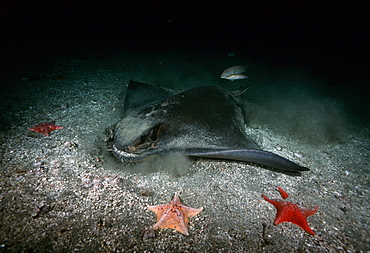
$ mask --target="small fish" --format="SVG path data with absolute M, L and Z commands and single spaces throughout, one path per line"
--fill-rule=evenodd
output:
M 246 72 L 246 67 L 242 65 L 238 65 L 227 68 L 223 71 L 220 77 L 220 78 L 225 79 L 227 79 L 231 81 L 243 79 L 247 79 L 248 77 L 244 74 L 242 74 Z
M 243 74 L 233 74 L 229 75 L 223 78 L 231 81 L 237 80 L 246 79 L 248 79 L 248 76 L 247 76 Z

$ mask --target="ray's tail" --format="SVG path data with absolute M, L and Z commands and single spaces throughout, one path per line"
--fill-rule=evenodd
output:
M 249 149 L 236 149 L 234 150 L 202 150 L 189 152 L 187 155 L 192 157 L 215 158 L 219 159 L 236 160 L 241 161 L 250 162 L 263 165 L 274 168 L 281 171 L 288 172 L 293 172 L 308 171 L 310 170 L 306 167 L 301 166 L 285 158 L 273 153 L 261 150 Z

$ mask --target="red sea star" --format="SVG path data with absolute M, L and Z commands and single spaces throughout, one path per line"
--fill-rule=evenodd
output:
M 153 206 L 148 206 L 148 209 L 156 213 L 157 215 L 157 223 L 151 227 L 152 229 L 165 228 L 171 228 L 176 230 L 186 235 L 189 235 L 188 230 L 188 224 L 189 218 L 194 216 L 203 210 L 203 208 L 196 209 L 192 208 L 186 206 L 181 203 L 177 193 L 176 193 L 172 201 L 166 204 L 159 205 Z
M 273 224 L 277 225 L 283 222 L 290 222 L 294 224 L 299 226 L 310 234 L 315 236 L 315 234 L 309 226 L 307 221 L 307 217 L 314 214 L 318 209 L 318 205 L 313 209 L 306 209 L 301 207 L 296 204 L 287 201 L 275 199 L 271 199 L 267 198 L 263 193 L 262 196 L 265 200 L 274 205 L 277 210 L 276 218 Z M 283 199 L 289 196 L 283 189 L 279 187 L 278 189 Z
M 53 121 L 49 123 L 45 123 L 38 125 L 33 126 L 33 128 L 27 128 L 30 130 L 35 132 L 40 133 L 46 136 L 48 136 L 52 130 L 53 131 L 59 129 L 63 129 L 63 127 L 54 125 L 55 123 L 55 121 Z

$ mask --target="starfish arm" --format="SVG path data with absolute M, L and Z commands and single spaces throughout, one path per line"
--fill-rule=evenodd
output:
M 307 232 L 312 235 L 315 235 L 314 231 L 309 227 L 308 222 L 304 219 L 302 220 L 301 220 L 297 222 L 291 222 L 296 225 L 297 225 Z
M 192 208 L 184 206 L 183 207 L 183 212 L 186 213 L 187 217 L 191 218 L 192 217 L 196 215 L 202 211 L 203 209 L 204 208 L 195 209 L 197 208 Z
M 181 204 L 180 200 L 178 196 L 178 193 L 175 193 L 173 200 L 169 203 L 174 204 Z
M 176 228 L 175 229 L 180 232 L 184 234 L 185 235 L 189 235 L 188 230 L 188 226 L 187 222 L 185 223 L 186 222 L 182 219 L 181 218 L 179 226 Z
M 264 199 L 265 200 L 270 203 L 274 205 L 276 207 L 280 201 L 280 200 L 271 199 L 267 198 L 263 193 L 262 196 Z
M 148 206 L 147 208 L 155 213 L 157 217 L 157 221 L 163 216 L 167 209 L 171 208 L 172 205 L 166 204 L 161 204 L 163 205 L 152 206 Z
M 164 209 L 165 207 L 165 205 L 157 205 L 155 206 L 147 206 L 148 209 L 156 213 L 160 212 L 159 211 Z
M 278 189 L 283 200 L 284 199 L 285 199 L 289 197 L 289 194 L 280 187 L 278 187 Z
M 308 216 L 310 216 L 316 213 L 319 207 L 317 206 L 316 206 L 312 209 L 303 209 L 301 210 L 303 214 L 307 217 Z
M 63 129 L 63 127 L 55 125 L 49 125 L 47 126 L 50 131 L 61 129 Z
M 158 211 L 158 206 L 152 206 L 152 208 L 156 210 L 154 210 L 150 209 L 153 211 L 157 214 L 157 222 L 152 227 L 153 229 L 162 228 L 165 226 L 166 220 L 167 219 L 169 218 L 168 212 L 168 208 L 169 210 L 170 208 L 169 206 L 166 210 L 162 210 Z

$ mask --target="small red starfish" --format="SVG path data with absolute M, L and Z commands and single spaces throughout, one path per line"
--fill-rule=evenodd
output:
M 313 209 L 306 209 L 301 207 L 296 204 L 287 201 L 275 199 L 271 199 L 267 198 L 263 193 L 262 196 L 265 200 L 274 205 L 277 210 L 276 218 L 273 224 L 277 225 L 283 222 L 290 222 L 294 224 L 299 226 L 310 234 L 315 236 L 315 234 L 309 226 L 307 221 L 307 217 L 311 215 L 315 214 L 318 209 L 318 205 Z M 289 196 L 283 189 L 279 187 L 278 189 L 283 199 L 287 198 Z
M 53 122 L 45 123 L 38 125 L 33 126 L 33 128 L 27 128 L 30 130 L 35 132 L 40 133 L 46 136 L 49 136 L 50 132 L 59 129 L 63 129 L 63 127 L 55 125 L 55 121 L 51 121 Z
M 148 209 L 156 213 L 157 215 L 157 223 L 152 226 L 153 230 L 160 228 L 171 228 L 176 230 L 186 235 L 189 235 L 188 230 L 188 224 L 189 218 L 194 216 L 203 210 L 203 208 L 197 209 L 185 206 L 181 203 L 177 193 L 176 193 L 172 201 L 166 204 L 159 205 L 153 206 L 148 206 Z

